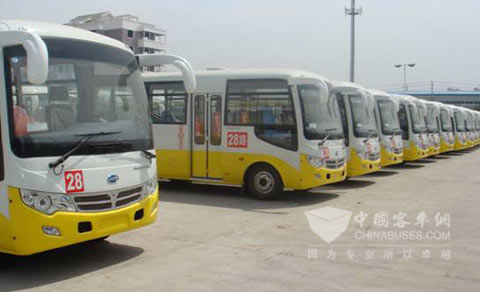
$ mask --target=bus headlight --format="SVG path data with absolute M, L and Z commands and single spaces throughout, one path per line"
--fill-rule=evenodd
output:
M 323 159 L 320 157 L 311 155 L 307 155 L 307 160 L 309 163 L 309 164 L 315 168 L 319 168 L 323 166 Z
M 143 187 L 143 193 L 146 197 L 148 195 L 152 195 L 157 191 L 158 181 L 156 176 L 145 183 Z
M 45 214 L 50 215 L 57 211 L 64 211 L 75 212 L 77 211 L 75 207 L 74 203 L 70 197 L 66 195 L 60 194 L 53 194 L 41 192 L 37 192 L 29 190 L 25 190 L 21 189 L 20 192 L 23 203 L 32 208 Z

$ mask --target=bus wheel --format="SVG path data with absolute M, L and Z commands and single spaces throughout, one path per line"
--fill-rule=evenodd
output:
M 253 168 L 250 172 L 248 178 L 247 184 L 249 193 L 253 195 L 258 199 L 263 200 L 272 200 L 277 199 L 283 190 L 283 185 L 281 179 L 276 170 L 271 167 L 267 165 L 260 165 Z

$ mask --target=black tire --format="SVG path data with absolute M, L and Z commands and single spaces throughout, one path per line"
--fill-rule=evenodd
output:
M 278 199 L 283 191 L 283 184 L 281 179 L 278 173 L 275 169 L 270 166 L 266 165 L 258 165 L 251 169 L 247 175 L 245 184 L 249 193 L 258 199 L 263 200 L 273 200 Z

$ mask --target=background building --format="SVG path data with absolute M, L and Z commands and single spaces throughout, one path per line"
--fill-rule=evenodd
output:
M 93 14 L 79 16 L 69 21 L 66 25 L 77 27 L 101 34 L 118 40 L 129 46 L 135 54 L 150 54 L 166 51 L 166 31 L 155 27 L 156 25 L 140 22 L 137 16 L 127 15 L 114 16 L 109 12 L 102 12 Z M 154 66 L 143 69 L 145 71 L 163 71 L 163 66 Z

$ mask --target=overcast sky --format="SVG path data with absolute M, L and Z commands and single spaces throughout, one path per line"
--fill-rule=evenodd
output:
M 349 69 L 349 20 L 344 14 L 344 7 L 350 4 L 349 0 L 158 0 L 135 0 L 131 1 L 95 0 L 68 1 L 64 0 L 37 1 L 18 0 L 12 1 L 0 0 L 0 18 L 17 18 L 64 23 L 79 15 L 107 11 L 117 14 L 133 14 L 139 16 L 141 21 L 152 23 L 167 31 L 168 52 L 185 56 L 197 70 L 209 67 L 274 67 L 303 69 L 321 74 L 332 80 L 347 80 Z M 358 4 L 363 7 L 363 14 L 357 21 L 357 43 L 356 82 L 369 87 L 382 87 L 403 82 L 403 72 L 393 67 L 394 63 L 415 62 L 418 66 L 408 71 L 408 80 L 414 82 L 435 80 L 465 83 L 480 84 L 480 0 L 357 0 Z

